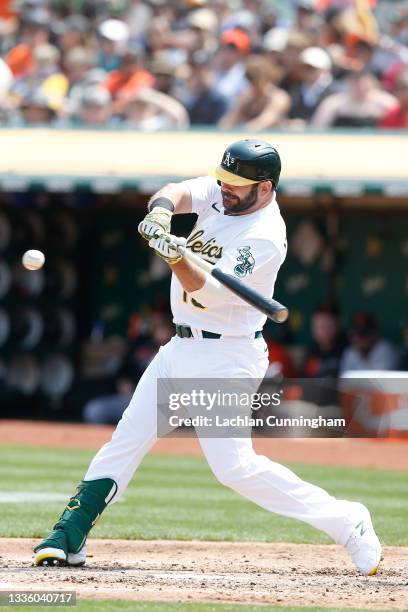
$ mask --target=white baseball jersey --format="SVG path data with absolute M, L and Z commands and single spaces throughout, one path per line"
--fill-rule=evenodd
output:
M 221 270 L 234 276 L 266 297 L 272 297 L 278 271 L 285 258 L 287 249 L 285 225 L 275 198 L 267 206 L 252 213 L 237 216 L 225 215 L 222 200 L 221 189 L 213 177 L 200 177 L 195 179 L 184 181 L 192 196 L 192 211 L 198 215 L 196 224 L 188 238 L 187 247 L 195 253 Z M 190 326 L 197 329 L 233 336 L 250 335 L 262 329 L 267 317 L 225 288 L 215 292 L 211 280 L 207 281 L 202 289 L 187 294 L 174 273 L 171 285 L 171 306 L 175 323 Z

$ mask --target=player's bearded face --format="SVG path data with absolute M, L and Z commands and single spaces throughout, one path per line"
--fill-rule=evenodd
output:
M 224 214 L 232 215 L 241 213 L 250 209 L 258 200 L 258 184 L 254 184 L 250 186 L 240 187 L 235 187 L 222 183 L 221 188 L 224 210 Z

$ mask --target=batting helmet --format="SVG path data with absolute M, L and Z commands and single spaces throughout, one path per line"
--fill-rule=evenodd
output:
M 220 165 L 216 168 L 214 173 L 216 178 L 221 181 L 231 185 L 238 186 L 250 185 L 261 181 L 272 180 L 275 190 L 278 184 L 281 170 L 281 162 L 280 157 L 276 149 L 271 145 L 265 141 L 253 139 L 245 139 L 233 143 L 225 151 Z

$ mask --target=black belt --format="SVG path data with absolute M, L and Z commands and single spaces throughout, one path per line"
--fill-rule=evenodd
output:
M 176 324 L 176 335 L 182 338 L 189 338 L 194 337 L 190 326 L 185 326 Z M 215 333 L 203 330 L 201 330 L 202 337 L 205 339 L 218 339 L 222 338 L 222 334 Z M 262 331 L 257 331 L 253 334 L 255 339 L 262 337 Z

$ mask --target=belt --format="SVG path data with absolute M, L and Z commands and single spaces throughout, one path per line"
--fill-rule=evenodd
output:
M 189 338 L 193 337 L 192 330 L 190 326 L 185 326 L 176 324 L 176 335 L 182 338 Z M 221 334 L 211 332 L 203 330 L 201 330 L 202 338 L 207 339 L 221 339 L 223 335 Z M 262 337 L 262 331 L 257 331 L 253 334 L 255 339 Z

